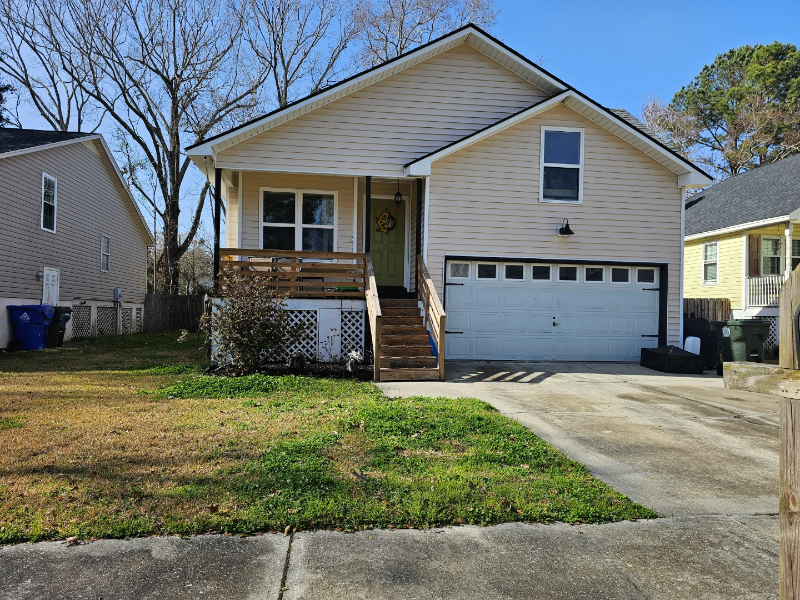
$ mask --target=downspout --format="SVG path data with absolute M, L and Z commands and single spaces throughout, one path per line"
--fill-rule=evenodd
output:
M 685 197 L 686 195 L 684 187 L 680 187 L 681 209 L 681 222 L 680 233 L 681 237 L 680 244 L 680 259 L 679 282 L 679 306 L 680 310 L 679 315 L 679 340 L 678 347 L 684 349 L 684 261 L 685 231 Z

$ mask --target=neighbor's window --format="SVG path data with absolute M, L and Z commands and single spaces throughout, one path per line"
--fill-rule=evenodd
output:
M 578 203 L 582 201 L 582 189 L 583 131 L 572 129 L 568 130 L 542 127 L 541 173 L 540 184 L 540 197 L 542 201 L 561 202 L 573 202 Z
M 41 228 L 48 231 L 56 232 L 56 216 L 57 194 L 57 180 L 43 172 L 42 187 L 42 199 L 41 222 Z
M 110 241 L 109 237 L 105 236 L 101 236 L 101 271 L 106 272 L 110 272 Z
M 780 238 L 762 238 L 762 275 L 776 275 L 782 273 L 781 262 L 781 242 Z
M 705 284 L 718 282 L 718 242 L 704 243 L 702 247 L 703 257 L 703 283 Z
M 329 252 L 334 250 L 335 227 L 334 220 L 336 197 L 333 193 L 292 190 L 280 191 L 262 190 L 262 248 L 269 249 Z
M 800 263 L 800 240 L 792 240 L 792 269 L 794 270 Z

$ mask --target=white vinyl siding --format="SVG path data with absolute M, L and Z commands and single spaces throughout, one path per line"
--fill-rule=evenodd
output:
M 257 169 L 271 171 L 383 176 L 402 176 L 404 164 L 474 132 L 545 98 L 545 93 L 473 48 L 464 44 L 402 71 L 370 86 L 287 122 L 217 154 L 217 166 L 237 170 Z
M 719 269 L 719 246 L 718 242 L 712 242 L 708 243 L 704 243 L 702 248 L 703 260 L 702 276 L 704 285 L 715 284 L 719 283 L 718 275 Z
M 681 196 L 674 173 L 622 140 L 564 106 L 559 106 L 433 163 L 429 181 L 430 195 L 427 265 L 441 295 L 445 256 L 496 256 L 528 258 L 591 259 L 624 262 L 668 263 L 668 343 L 679 343 L 681 252 Z M 543 126 L 584 128 L 583 204 L 538 203 L 541 130 Z M 556 232 L 566 216 L 575 235 L 566 239 L 558 236 Z
M 101 268 L 101 272 L 110 272 L 111 249 L 110 248 L 110 238 L 106 236 L 101 236 L 100 260 Z
M 43 230 L 56 233 L 57 199 L 57 179 L 43 172 L 42 177 L 42 202 L 41 209 L 40 226 Z

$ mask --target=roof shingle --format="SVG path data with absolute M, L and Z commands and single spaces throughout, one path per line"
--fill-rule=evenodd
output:
M 27 149 L 33 147 L 67 141 L 89 136 L 96 135 L 91 133 L 81 132 L 65 132 L 49 130 L 40 130 L 9 128 L 0 128 L 0 155 L 3 153 Z
M 726 179 L 694 195 L 686 200 L 685 235 L 694 235 L 767 219 L 785 216 L 800 208 L 800 155 L 794 155 L 773 163 Z

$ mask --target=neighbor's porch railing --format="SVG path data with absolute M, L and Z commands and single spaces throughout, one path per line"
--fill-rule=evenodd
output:
M 780 291 L 785 279 L 783 275 L 767 275 L 756 277 L 748 277 L 747 282 L 747 299 L 746 306 L 761 307 L 779 306 Z
M 220 273 L 222 281 L 233 272 L 248 273 L 270 277 L 277 290 L 291 298 L 365 298 L 365 276 L 366 256 L 360 253 L 292 251 L 231 248 L 221 248 L 220 253 Z
M 417 295 L 422 305 L 424 313 L 424 324 L 432 337 L 437 349 L 437 365 L 439 369 L 439 379 L 443 381 L 445 377 L 445 332 L 446 314 L 441 303 L 430 275 L 421 256 L 417 256 L 418 271 L 417 276 Z

